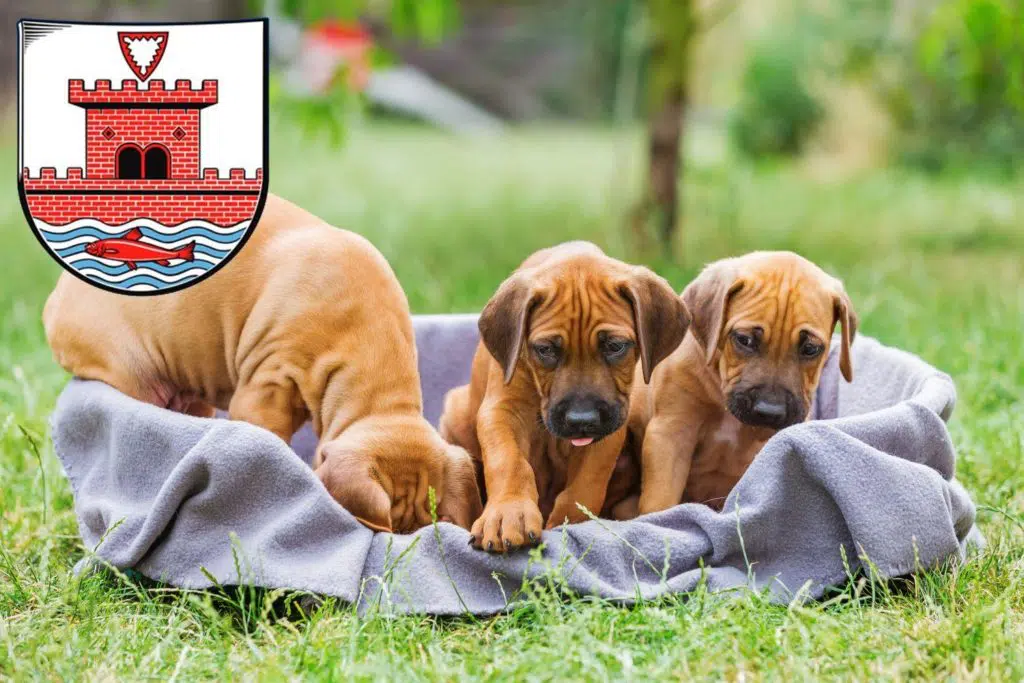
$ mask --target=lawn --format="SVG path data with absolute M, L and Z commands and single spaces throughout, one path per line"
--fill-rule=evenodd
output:
M 924 574 L 905 585 L 858 583 L 830 602 L 773 606 L 756 594 L 721 600 L 700 593 L 624 608 L 586 599 L 565 599 L 541 585 L 507 615 L 485 620 L 358 616 L 347 606 L 328 605 L 307 619 L 276 618 L 272 596 L 148 590 L 121 576 L 72 577 L 71 567 L 82 556 L 69 489 L 47 436 L 47 417 L 66 378 L 50 357 L 39 320 L 42 304 L 60 270 L 34 241 L 21 212 L 12 181 L 0 193 L 0 581 L 0 679 L 219 678 L 456 679 L 767 678 L 794 680 L 828 677 L 1024 679 L 1024 184 L 972 178 L 927 178 L 899 171 L 877 171 L 840 181 L 824 181 L 798 165 L 759 169 L 730 160 L 714 135 L 696 136 L 685 186 L 688 225 L 678 261 L 633 255 L 619 219 L 633 193 L 642 161 L 640 139 L 632 134 L 566 129 L 522 130 L 501 137 L 465 139 L 407 127 L 356 130 L 344 150 L 331 150 L 282 127 L 272 135 L 272 189 L 327 219 L 370 238 L 393 264 L 416 312 L 478 310 L 505 275 L 534 249 L 567 239 L 590 238 L 614 255 L 646 261 L 681 289 L 705 261 L 753 249 L 794 249 L 844 279 L 860 316 L 862 332 L 918 354 L 955 377 L 961 399 L 950 426 L 959 454 L 958 475 L 974 496 L 988 547 L 963 567 Z M 14 172 L 15 152 L 9 143 L 0 149 L 0 166 Z

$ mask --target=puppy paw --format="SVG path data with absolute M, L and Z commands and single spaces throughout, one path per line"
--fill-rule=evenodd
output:
M 553 529 L 566 523 L 573 524 L 586 521 L 591 518 L 577 506 L 575 500 L 560 495 L 555 502 L 552 510 L 546 522 L 545 529 Z
M 526 498 L 515 498 L 498 501 L 489 500 L 481 516 L 473 525 L 471 531 L 472 537 L 471 542 L 474 547 L 492 552 L 505 552 L 529 545 L 537 544 L 541 537 L 543 518 L 536 502 Z

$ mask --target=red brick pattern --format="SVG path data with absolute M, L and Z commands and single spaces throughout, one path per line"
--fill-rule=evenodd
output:
M 145 109 L 116 108 L 112 109 L 88 109 L 86 113 L 86 176 L 95 179 L 103 178 L 110 179 L 116 176 L 116 151 L 127 142 L 144 149 L 150 144 L 160 144 L 168 150 L 170 162 L 169 177 L 178 179 L 199 178 L 200 154 L 200 109 Z M 172 134 L 180 126 L 187 134 L 180 141 Z M 109 139 L 102 133 L 109 127 L 115 132 Z

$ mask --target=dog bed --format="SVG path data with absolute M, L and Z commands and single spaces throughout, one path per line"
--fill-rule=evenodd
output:
M 855 382 L 841 380 L 836 352 L 827 359 L 810 421 L 784 430 L 769 441 L 718 512 L 697 504 L 686 504 L 629 522 L 596 520 L 543 533 L 543 554 L 489 555 L 468 546 L 468 532 L 445 522 L 406 536 L 370 532 L 331 499 L 308 466 L 316 442 L 307 425 L 290 447 L 263 429 L 234 420 L 193 418 L 136 401 L 99 382 L 72 380 L 60 396 L 51 424 L 55 448 L 73 488 L 80 535 L 90 554 L 83 562 L 101 562 L 176 586 L 192 588 L 241 584 L 306 591 L 395 612 L 492 614 L 508 608 L 527 579 L 555 572 L 568 590 L 626 602 L 694 589 L 702 579 L 711 591 L 750 586 L 784 602 L 799 594 L 815 598 L 861 572 L 889 578 L 964 558 L 970 544 L 980 543 L 972 500 L 954 477 L 955 453 L 945 426 L 956 401 L 952 380 L 912 355 L 860 336 L 853 347 Z M 446 390 L 466 382 L 477 337 L 476 316 L 417 316 L 415 323 L 427 417 L 436 424 Z

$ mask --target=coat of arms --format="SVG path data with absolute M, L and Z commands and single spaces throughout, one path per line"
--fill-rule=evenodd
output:
M 260 19 L 228 23 L 136 26 L 25 21 L 19 22 L 20 64 L 19 95 L 19 191 L 30 224 L 42 244 L 68 271 L 102 288 L 130 294 L 155 294 L 183 288 L 210 276 L 241 248 L 260 215 L 267 190 L 266 21 Z

